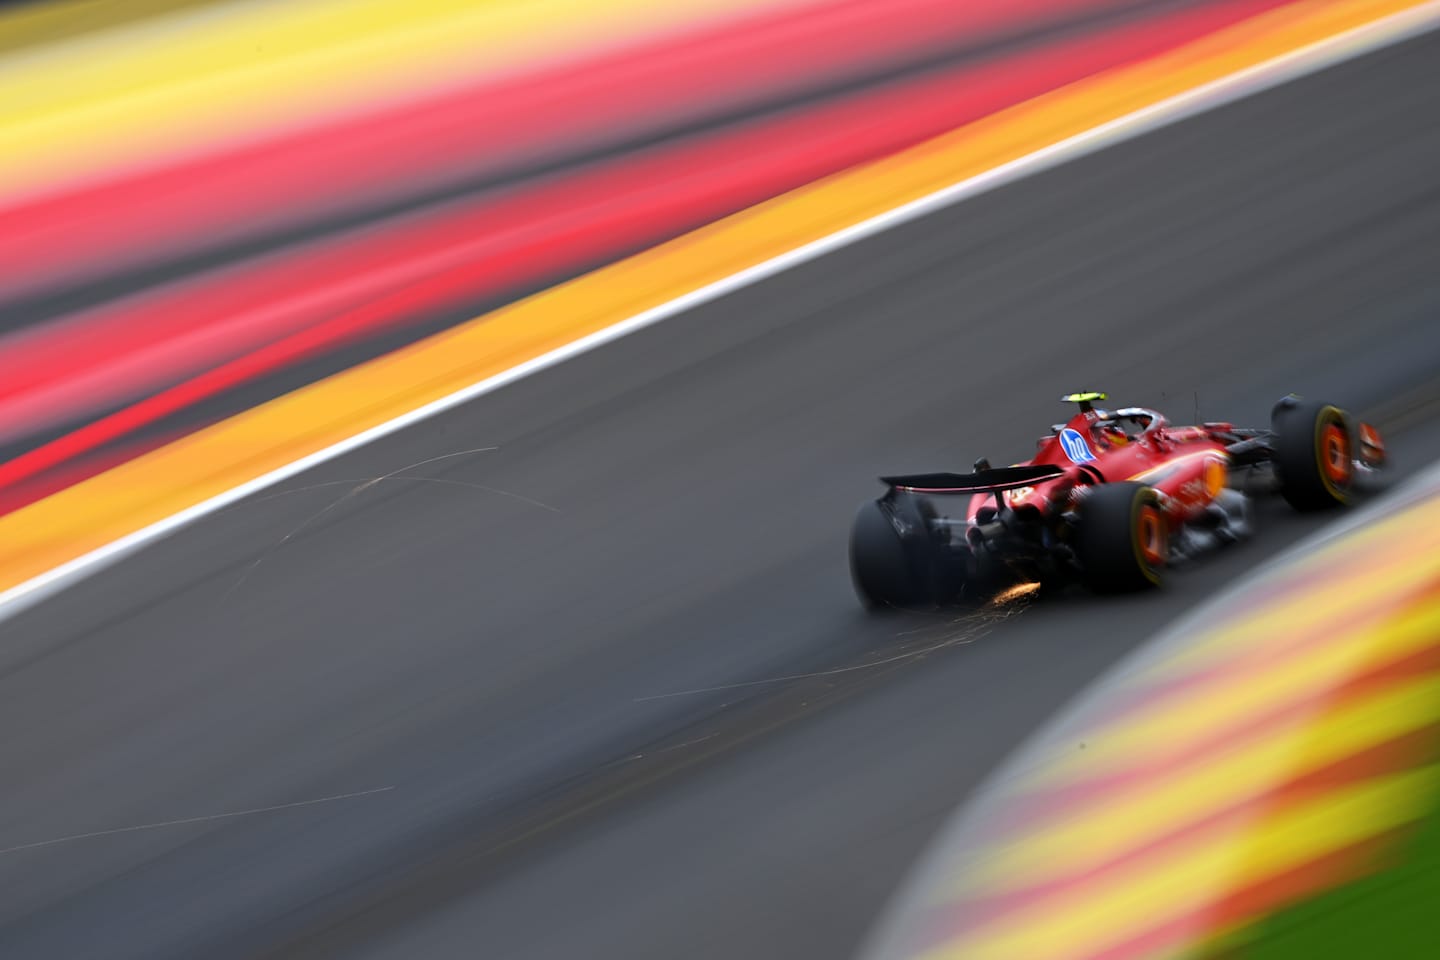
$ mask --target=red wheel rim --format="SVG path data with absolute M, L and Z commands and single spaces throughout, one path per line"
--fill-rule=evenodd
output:
M 1136 536 L 1142 559 L 1150 568 L 1162 566 L 1166 555 L 1166 540 L 1163 519 L 1155 506 L 1147 505 L 1141 508 L 1137 520 Z
M 1348 433 L 1338 424 L 1330 423 L 1325 426 L 1322 432 L 1319 454 L 1322 468 L 1326 478 L 1333 487 L 1340 488 L 1346 487 L 1350 481 L 1353 469 Z

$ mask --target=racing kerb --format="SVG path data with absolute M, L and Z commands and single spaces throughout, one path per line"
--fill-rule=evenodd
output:
M 1287 551 L 1247 582 L 1204 604 L 1110 672 L 1023 749 L 943 831 L 862 952 L 867 960 L 909 958 L 1108 957 L 1185 955 L 1270 913 L 1375 870 L 1431 808 L 1437 786 L 1433 733 L 1440 711 L 1440 463 L 1408 484 Z

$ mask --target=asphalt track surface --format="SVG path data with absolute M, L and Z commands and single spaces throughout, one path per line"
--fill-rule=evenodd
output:
M 969 616 L 864 617 L 851 597 L 843 547 L 850 518 L 880 472 L 963 467 L 979 454 L 1012 461 L 1063 411 L 1053 398 L 1083 386 L 1192 415 L 1263 423 L 1275 396 L 1293 388 L 1345 402 L 1391 425 L 1401 473 L 1439 455 L 1440 231 L 1440 38 L 1382 52 L 944 211 L 596 351 L 355 453 L 194 526 L 0 627 L 0 771 L 0 957 L 837 957 L 851 951 L 938 822 L 1016 745 L 1081 686 L 1182 611 L 1324 521 L 1267 508 L 1260 539 L 1174 575 L 1163 593 L 1126 599 L 1069 598 Z

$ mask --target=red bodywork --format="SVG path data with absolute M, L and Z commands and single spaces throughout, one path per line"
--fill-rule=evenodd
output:
M 1235 429 L 1231 423 L 1210 423 L 1200 426 L 1170 426 L 1157 411 L 1132 407 L 1112 414 L 1096 410 L 1082 412 L 1039 442 L 1037 454 L 1027 465 L 1054 465 L 1066 470 L 1064 476 L 998 494 L 1017 513 L 1057 514 L 1073 508 L 1084 495 L 1084 488 L 1100 483 L 1131 481 L 1146 483 L 1160 493 L 1161 505 L 1172 529 L 1198 516 L 1219 494 L 1228 481 L 1230 458 L 1224 443 L 1216 438 Z M 972 496 L 967 516 L 972 523 L 986 518 L 981 511 L 993 510 L 996 494 L 986 493 Z

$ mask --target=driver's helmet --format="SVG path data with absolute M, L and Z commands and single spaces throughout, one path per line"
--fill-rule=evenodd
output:
M 1119 447 L 1130 443 L 1130 437 L 1124 429 L 1114 420 L 1106 419 L 1103 416 L 1092 425 L 1092 433 L 1098 442 L 1108 447 Z
M 1089 423 L 1091 436 L 1098 445 L 1107 448 L 1123 446 L 1130 442 L 1130 437 L 1108 411 L 1094 406 L 1095 402 L 1107 399 L 1107 395 L 1103 392 L 1091 390 L 1074 393 L 1063 396 L 1060 401 L 1077 403 L 1081 414 Z

